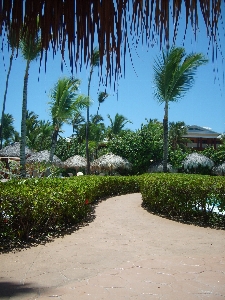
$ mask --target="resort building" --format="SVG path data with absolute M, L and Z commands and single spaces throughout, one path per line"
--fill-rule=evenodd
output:
M 183 136 L 191 141 L 187 143 L 187 146 L 196 150 L 204 150 L 205 148 L 213 146 L 215 150 L 219 146 L 217 145 L 221 144 L 220 134 L 216 132 L 215 132 L 210 129 L 206 127 L 202 127 L 195 125 L 190 125 L 192 126 L 188 126 L 188 134 Z

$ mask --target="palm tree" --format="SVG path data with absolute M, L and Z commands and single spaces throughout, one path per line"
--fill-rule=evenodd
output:
M 3 117 L 4 126 L 2 132 L 2 143 L 4 139 L 4 146 L 6 146 L 14 141 L 15 136 L 16 132 L 14 127 L 13 125 L 14 119 L 12 115 L 10 114 L 4 114 Z
M 115 116 L 114 120 L 113 121 L 109 114 L 106 116 L 109 118 L 111 125 L 110 127 L 109 125 L 109 135 L 111 136 L 112 134 L 116 135 L 120 134 L 123 129 L 127 123 L 133 123 L 130 121 L 125 117 L 124 116 L 117 113 Z
M 31 149 L 35 149 L 35 144 L 37 137 L 37 130 L 39 121 L 38 120 L 38 115 L 36 114 L 32 111 L 27 111 L 26 116 L 26 145 Z
M 180 98 L 193 86 L 194 80 L 194 76 L 196 73 L 198 67 L 206 63 L 207 59 L 200 53 L 192 53 L 186 56 L 185 49 L 178 47 L 173 47 L 165 53 L 166 52 L 162 51 L 162 57 L 155 60 L 153 68 L 154 72 L 154 81 L 156 88 L 155 97 L 158 99 L 159 103 L 165 103 L 164 109 L 163 130 L 163 172 L 167 172 L 168 144 L 168 114 L 169 102 L 176 102 Z
M 6 102 L 6 99 L 7 95 L 9 78 L 12 66 L 12 64 L 14 56 L 14 52 L 17 46 L 17 42 L 15 38 L 15 36 L 12 30 L 9 30 L 9 32 L 7 36 L 8 42 L 9 47 L 10 45 L 11 51 L 9 67 L 6 79 L 6 83 L 4 95 L 3 103 L 1 120 L 0 129 L 0 149 L 2 149 L 3 136 L 4 118 Z
M 26 161 L 25 155 L 26 137 L 26 125 L 27 103 L 27 94 L 28 82 L 30 63 L 36 59 L 39 55 L 41 50 L 41 46 L 39 37 L 38 36 L 32 37 L 25 33 L 21 38 L 20 43 L 20 47 L 22 54 L 23 57 L 26 61 L 26 66 L 24 78 L 23 95 L 22 110 L 21 131 L 20 155 L 20 159 L 21 177 L 25 177 L 26 175 L 25 163 Z
M 100 108 L 101 102 L 102 104 L 109 95 L 105 92 L 100 92 L 98 96 L 98 101 L 99 105 L 98 103 L 97 116 Z
M 187 127 L 184 122 L 169 122 L 169 140 L 172 150 L 175 150 L 179 148 L 179 147 L 184 150 L 186 149 L 186 143 L 190 141 L 186 138 L 183 136 L 187 135 Z
M 99 50 L 96 48 L 95 48 L 91 57 L 90 68 L 90 72 L 88 82 L 88 96 L 90 99 L 90 87 L 92 75 L 95 67 L 99 65 L 100 56 L 99 54 Z M 89 149 L 88 145 L 89 139 L 89 105 L 87 108 L 86 131 L 86 154 L 87 164 L 87 168 L 86 172 L 88 176 L 90 173 L 90 164 Z
M 58 135 L 63 124 L 66 123 L 71 123 L 72 120 L 75 113 L 80 112 L 81 110 L 89 105 L 89 98 L 81 96 L 77 96 L 78 88 L 80 84 L 80 80 L 71 78 L 66 78 L 66 77 L 58 80 L 51 92 L 50 97 L 51 97 L 50 108 L 53 126 L 54 130 L 52 136 L 52 141 L 49 159 L 51 163 L 53 161 L 53 157 L 56 147 Z

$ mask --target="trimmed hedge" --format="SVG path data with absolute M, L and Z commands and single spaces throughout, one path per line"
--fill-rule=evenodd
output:
M 215 227 L 225 228 L 225 217 L 210 212 L 211 205 L 216 205 L 220 211 L 225 211 L 225 181 L 224 177 L 218 177 L 198 175 L 174 174 L 147 174 L 139 176 L 82 176 L 67 178 L 45 178 L 21 180 L 11 180 L 5 183 L 0 183 L 0 250 L 10 246 L 14 247 L 20 243 L 32 241 L 37 241 L 50 235 L 59 233 L 75 224 L 79 224 L 92 213 L 90 204 L 97 200 L 116 195 L 141 192 L 143 201 L 143 206 L 152 212 L 181 221 L 193 222 L 203 225 L 207 225 Z
M 194 218 L 203 217 L 205 223 L 209 222 L 211 217 L 216 217 L 213 213 L 213 206 L 217 207 L 220 212 L 225 211 L 225 181 L 223 177 L 216 176 L 197 175 L 175 174 L 148 174 L 140 176 L 139 183 L 143 201 L 143 205 L 151 211 L 155 213 L 162 214 L 168 217 L 176 217 L 191 221 Z
M 82 176 L 62 179 L 58 178 L 47 178 L 20 180 L 11 180 L 5 183 L 0 183 L 0 237 L 1 243 L 5 245 L 9 243 L 14 245 L 18 241 L 26 241 L 39 238 L 48 234 L 62 230 L 80 222 L 86 217 L 90 211 L 90 206 L 88 205 L 98 199 L 114 195 L 130 193 L 139 191 L 136 178 L 134 177 L 113 177 Z

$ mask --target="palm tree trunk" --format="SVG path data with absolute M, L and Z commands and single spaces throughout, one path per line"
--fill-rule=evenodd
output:
M 163 172 L 167 173 L 167 169 L 168 151 L 168 101 L 166 101 L 165 104 L 164 111 L 163 128 Z
M 8 87 L 9 78 L 11 70 L 13 58 L 14 56 L 14 52 L 12 49 L 12 53 L 10 57 L 10 62 L 7 76 L 6 80 L 6 84 L 4 96 L 3 102 L 2 113 L 0 129 L 0 149 L 2 149 L 3 137 L 3 129 L 4 123 L 3 125 L 4 119 L 5 107 L 6 103 L 6 99 Z
M 57 143 L 57 140 L 59 131 L 56 127 L 55 129 L 52 136 L 52 143 L 50 153 L 49 160 L 51 164 L 53 162 L 53 158 L 55 151 Z
M 20 173 L 21 177 L 26 177 L 26 170 L 25 166 L 26 160 L 25 154 L 26 140 L 26 122 L 27 104 L 27 91 L 29 72 L 30 61 L 28 59 L 27 61 L 24 79 L 23 95 L 22 110 L 21 133 L 20 152 Z
M 89 175 L 90 173 L 90 163 L 89 148 L 88 143 L 89 145 L 89 106 L 87 106 L 87 112 L 86 129 L 86 155 L 87 165 L 86 174 Z M 93 71 L 93 65 L 91 68 L 90 75 L 88 83 L 88 98 L 90 95 L 90 87 L 91 79 Z

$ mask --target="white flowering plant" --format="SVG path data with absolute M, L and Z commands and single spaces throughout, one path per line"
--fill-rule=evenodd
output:
M 212 168 L 214 167 L 214 163 L 212 160 L 205 156 L 201 154 L 197 153 L 194 152 L 194 153 L 189 154 L 184 160 L 182 164 L 184 171 L 184 172 L 189 173 L 204 174 L 202 175 L 208 174 L 209 176 L 212 172 Z
M 225 162 L 221 164 L 222 165 L 217 166 L 216 165 L 213 169 L 213 174 L 223 176 L 225 176 Z
M 151 166 L 150 167 L 148 171 L 150 173 L 163 173 L 163 163 L 157 163 L 159 164 L 155 164 Z M 171 164 L 168 163 L 167 165 L 167 169 L 169 173 L 175 173 L 176 171 L 177 170 L 173 168 Z

